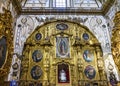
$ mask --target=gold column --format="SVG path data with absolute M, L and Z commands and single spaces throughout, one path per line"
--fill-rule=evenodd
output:
M 103 59 L 102 61 L 103 58 L 101 56 L 101 52 L 99 47 L 96 47 L 96 52 L 98 65 L 98 68 L 100 80 L 103 80 L 103 65 L 104 67 L 103 63 Z
M 27 81 L 28 79 L 28 75 L 29 65 L 30 61 L 29 63 L 30 59 L 29 58 L 30 49 L 30 45 L 28 44 L 27 43 L 25 49 L 24 47 L 25 52 L 23 53 L 23 57 L 22 61 L 21 65 L 22 63 L 21 70 L 22 70 L 21 74 L 20 83 L 21 81 L 20 86 L 24 85 L 28 85 Z
M 120 74 L 120 11 L 116 13 L 115 16 L 114 21 L 115 25 L 113 30 L 112 33 L 113 37 L 112 35 L 112 41 L 111 39 L 112 43 L 112 53 L 114 58 L 113 58 L 115 62 L 115 63 L 117 66 Z
M 49 47 L 47 46 L 45 46 L 45 53 L 44 66 L 45 70 L 44 75 L 44 80 L 45 80 L 43 84 L 43 86 L 49 86 L 49 75 L 50 69 L 49 71 L 50 67 L 49 69 L 50 65 L 49 58 Z
M 96 49 L 97 61 L 98 70 L 100 79 L 101 83 L 100 81 L 100 86 L 107 86 L 107 83 L 106 80 L 107 82 L 106 78 L 107 78 L 105 73 L 104 70 L 104 64 L 103 57 L 101 52 L 100 45 L 95 47 L 97 48 Z

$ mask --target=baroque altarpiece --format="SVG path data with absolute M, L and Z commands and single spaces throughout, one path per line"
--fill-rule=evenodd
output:
M 105 72 L 103 59 L 102 55 L 102 50 L 98 41 L 94 35 L 90 32 L 88 28 L 84 26 L 74 22 L 63 20 L 57 20 L 49 22 L 37 27 L 34 32 L 30 35 L 25 43 L 23 51 L 23 56 L 22 60 L 21 67 L 20 81 L 24 81 L 21 84 L 21 86 L 25 85 L 27 86 L 31 86 L 35 84 L 37 84 L 41 86 L 108 86 L 107 80 Z

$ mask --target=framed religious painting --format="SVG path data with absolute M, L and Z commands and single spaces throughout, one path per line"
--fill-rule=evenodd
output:
M 56 40 L 56 57 L 65 58 L 70 57 L 70 53 L 69 42 L 69 38 L 67 37 L 57 37 Z
M 83 33 L 82 37 L 85 41 L 89 40 L 89 36 L 88 33 Z
M 43 56 L 40 50 L 35 50 L 32 54 L 32 58 L 34 62 L 38 62 L 41 61 Z
M 31 75 L 33 79 L 37 80 L 41 77 L 42 73 L 42 72 L 41 68 L 37 65 L 35 66 L 33 66 L 31 70 Z
M 0 67 L 1 69 L 4 64 L 6 59 L 7 48 L 7 44 L 6 37 L 3 36 L 0 40 Z
M 83 53 L 83 57 L 86 62 L 92 62 L 94 58 L 94 51 L 90 50 L 85 50 Z
M 67 30 L 68 29 L 68 25 L 64 23 L 60 23 L 56 25 L 56 28 L 59 30 Z
M 35 38 L 37 41 L 41 40 L 42 36 L 42 34 L 41 33 L 37 33 L 35 34 Z
M 86 67 L 84 71 L 85 75 L 88 79 L 92 79 L 95 78 L 96 72 L 94 68 L 92 67 L 94 66 L 89 65 L 87 66 Z

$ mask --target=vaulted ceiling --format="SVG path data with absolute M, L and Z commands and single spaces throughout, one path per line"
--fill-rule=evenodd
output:
M 114 2 L 116 0 L 13 0 L 13 3 L 15 7 L 17 12 L 23 14 L 50 14 L 48 13 L 53 14 L 59 13 L 62 14 L 64 13 L 64 15 L 69 14 L 74 14 L 72 13 L 81 14 L 106 14 L 106 13 L 110 8 Z

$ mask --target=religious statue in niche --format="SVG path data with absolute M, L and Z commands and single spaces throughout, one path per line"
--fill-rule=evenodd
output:
M 61 82 L 66 82 L 67 78 L 66 80 L 66 74 L 64 70 L 62 69 L 60 72 L 60 73 L 59 77 Z
M 40 67 L 36 65 L 37 66 L 34 66 L 31 70 L 31 75 L 33 79 L 37 80 L 41 77 L 42 73 L 42 71 Z
M 5 61 L 6 57 L 7 45 L 5 36 L 4 38 L 3 36 L 0 40 L 0 68 L 1 68 Z
M 32 55 L 32 58 L 34 62 L 38 62 L 41 61 L 41 60 L 43 56 L 40 50 L 35 50 Z
M 69 76 L 69 66 L 66 64 L 59 64 L 58 67 L 58 83 L 69 83 L 69 79 L 70 81 Z
M 85 50 L 83 54 L 83 57 L 86 62 L 91 62 L 92 61 L 94 57 L 93 52 L 89 50 Z
M 66 37 L 57 37 L 56 40 L 56 56 L 59 57 L 69 57 L 69 39 Z

